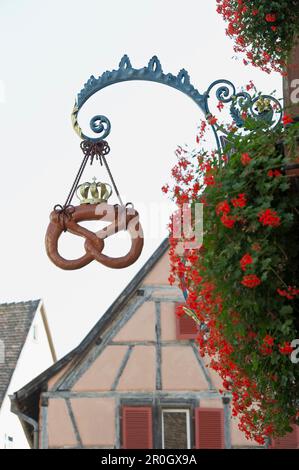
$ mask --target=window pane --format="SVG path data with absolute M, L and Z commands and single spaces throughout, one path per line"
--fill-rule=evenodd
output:
M 173 412 L 163 411 L 163 418 L 164 440 L 164 449 L 188 449 L 187 426 L 187 412 Z

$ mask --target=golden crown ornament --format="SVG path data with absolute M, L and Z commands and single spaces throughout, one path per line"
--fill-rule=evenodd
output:
M 107 183 L 98 182 L 94 176 L 92 183 L 86 182 L 78 186 L 76 194 L 79 200 L 80 200 L 80 204 L 97 204 L 107 202 L 112 193 L 112 187 Z

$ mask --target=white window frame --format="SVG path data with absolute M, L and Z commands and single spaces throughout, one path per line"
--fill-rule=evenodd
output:
M 186 427 L 187 445 L 187 449 L 191 449 L 191 444 L 190 423 L 190 410 L 185 408 L 163 408 L 162 411 L 162 449 L 165 449 L 164 428 L 164 412 L 171 413 L 177 413 L 182 412 L 180 413 L 185 413 L 186 417 Z

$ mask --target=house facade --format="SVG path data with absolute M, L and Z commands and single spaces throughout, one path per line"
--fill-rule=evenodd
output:
M 207 361 L 199 355 L 195 341 L 196 331 L 195 323 L 188 317 L 177 318 L 175 311 L 177 303 L 183 303 L 184 299 L 180 290 L 168 284 L 169 269 L 168 244 L 165 240 L 78 347 L 12 396 L 15 409 L 34 421 L 38 430 L 38 447 L 42 449 L 53 448 L 157 448 L 179 449 L 196 448 L 251 448 L 258 447 L 256 443 L 247 440 L 239 430 L 237 420 L 231 416 L 230 395 L 222 396 L 218 391 L 221 381 L 218 375 L 207 367 Z M 26 426 L 32 442 L 32 427 L 27 421 Z
M 0 419 L 0 449 L 10 448 L 15 449 L 30 448 L 24 429 L 17 415 L 11 412 L 11 405 L 9 397 L 13 392 L 52 364 L 57 360 L 49 328 L 43 303 L 41 300 L 4 304 L 0 304 Z

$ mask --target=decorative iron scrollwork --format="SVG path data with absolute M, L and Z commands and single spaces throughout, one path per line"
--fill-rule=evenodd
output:
M 80 138 L 98 142 L 104 140 L 109 135 L 111 128 L 110 122 L 108 118 L 102 115 L 94 116 L 90 121 L 90 128 L 94 133 L 101 134 L 97 137 L 93 136 L 90 137 L 83 133 L 78 123 L 78 113 L 87 100 L 94 94 L 104 88 L 117 83 L 136 80 L 145 81 L 150 81 L 166 85 L 176 89 L 190 97 L 207 117 L 211 115 L 209 104 L 212 90 L 214 87 L 218 86 L 215 93 L 216 99 L 224 104 L 230 104 L 230 114 L 234 124 L 239 128 L 243 128 L 245 123 L 243 115 L 244 109 L 251 118 L 267 123 L 269 129 L 273 129 L 281 122 L 282 114 L 282 107 L 279 101 L 272 96 L 266 95 L 260 95 L 252 97 L 246 91 L 237 92 L 233 83 L 224 79 L 216 80 L 210 85 L 205 93 L 201 94 L 190 82 L 190 77 L 187 71 L 183 69 L 176 75 L 169 73 L 164 73 L 160 62 L 157 56 L 153 56 L 149 61 L 148 65 L 139 69 L 133 67 L 128 56 L 124 55 L 119 64 L 119 68 L 115 70 L 105 72 L 97 78 L 92 75 L 78 94 L 72 114 L 73 126 Z M 221 147 L 221 139 L 219 133 L 227 134 L 223 127 L 213 123 L 212 127 L 219 150 Z
M 268 129 L 275 129 L 281 122 L 283 111 L 281 103 L 274 96 L 260 94 L 253 97 L 248 92 L 242 91 L 237 93 L 234 84 L 227 80 L 217 80 L 211 84 L 205 94 L 205 109 L 206 115 L 210 115 L 211 113 L 209 106 L 209 99 L 211 96 L 211 92 L 214 87 L 218 86 L 215 92 L 215 95 L 218 101 L 224 104 L 230 103 L 230 114 L 234 123 L 239 128 L 243 128 L 247 117 L 243 117 L 244 111 L 247 116 L 254 119 L 259 122 L 265 122 Z M 225 129 L 221 128 L 221 132 L 226 133 Z

